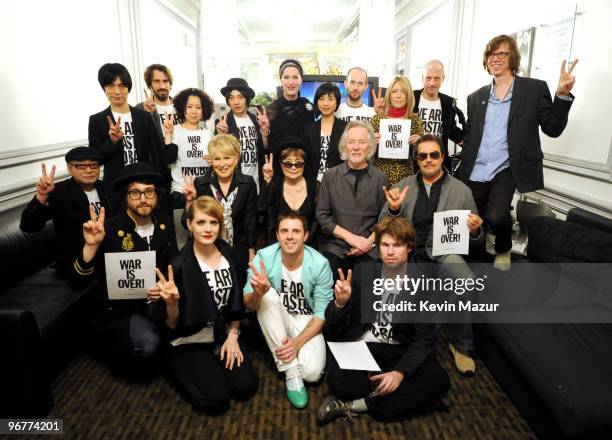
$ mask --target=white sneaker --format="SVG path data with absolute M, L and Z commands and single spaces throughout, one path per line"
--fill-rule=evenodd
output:
M 511 267 L 511 252 L 509 251 L 504 253 L 500 253 L 495 256 L 494 265 L 493 263 L 494 268 L 504 271 L 508 271 Z
M 495 243 L 495 235 L 488 233 L 487 232 L 485 241 L 486 251 L 488 253 L 491 255 L 496 255 L 496 252 L 494 247 Z

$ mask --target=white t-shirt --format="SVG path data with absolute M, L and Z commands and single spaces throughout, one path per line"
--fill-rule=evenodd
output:
M 174 127 L 173 138 L 173 143 L 178 146 L 178 156 L 176 161 L 170 165 L 172 180 L 171 190 L 174 191 L 182 192 L 184 187 L 184 180 L 183 176 L 187 175 L 196 177 L 201 176 L 210 172 L 210 166 L 204 158 L 208 153 L 208 143 L 212 139 L 213 135 L 209 129 L 186 130 L 181 124 Z
M 301 276 L 302 266 L 293 271 L 290 271 L 282 264 L 282 276 L 280 288 L 278 292 L 281 297 L 283 305 L 288 312 L 303 315 L 312 315 L 313 312 L 306 300 L 304 294 L 304 289 Z
M 422 93 L 421 95 L 419 103 L 418 115 L 423 119 L 424 125 L 424 133 L 431 133 L 440 136 L 442 135 L 442 113 L 441 102 L 439 98 L 435 101 L 431 101 L 426 99 Z
M 353 120 L 358 120 L 370 123 L 375 114 L 375 111 L 373 107 L 370 107 L 364 104 L 357 108 L 349 106 L 345 101 L 339 107 L 335 114 L 338 118 L 349 122 Z
M 234 117 L 239 131 L 239 140 L 241 148 L 241 170 L 244 175 L 252 176 L 256 183 L 259 192 L 258 168 L 257 147 L 257 130 L 252 121 L 248 116 L 242 117 Z
M 124 165 L 134 164 L 138 162 L 135 146 L 135 134 L 133 130 L 131 112 L 125 113 L 120 113 L 112 112 L 115 122 L 117 121 L 120 116 L 121 120 L 120 128 L 123 134 L 124 160 Z
M 321 130 L 320 145 L 320 159 L 317 179 L 320 183 L 326 170 L 327 172 L 328 166 L 327 162 L 328 156 L 328 151 L 331 135 L 325 135 Z
M 165 106 L 157 104 L 156 109 L 160 122 L 163 134 L 165 135 L 165 130 L 164 125 L 166 117 L 166 113 L 168 116 L 172 114 L 176 116 L 176 110 L 173 104 Z M 179 124 L 178 120 L 175 116 L 174 121 L 175 126 Z
M 97 190 L 94 188 L 93 190 L 89 191 L 84 191 L 84 192 L 87 197 L 89 205 L 93 206 L 96 214 L 98 216 L 100 215 L 100 211 L 102 206 Z
M 392 318 L 393 312 L 383 311 L 378 312 L 376 321 L 372 322 L 369 330 L 359 339 L 368 342 L 374 342 L 392 344 L 398 344 L 393 335 Z M 383 303 L 388 304 L 396 303 L 396 298 L 398 298 L 399 291 L 395 290 L 396 291 L 386 291 L 382 294 L 381 299 Z
M 153 238 L 154 232 L 154 225 L 152 222 L 148 224 L 141 226 L 140 225 L 136 226 L 135 231 L 148 245 L 150 251 L 151 249 L 151 243 Z
M 202 261 L 198 260 L 200 267 L 206 278 L 216 306 L 218 311 L 227 305 L 233 284 L 231 277 L 230 266 L 226 258 L 222 256 L 220 262 L 219 267 L 215 269 Z M 171 341 L 172 346 L 190 343 L 210 343 L 214 342 L 214 332 L 213 328 L 214 322 L 210 321 L 198 332 L 186 337 L 177 338 Z

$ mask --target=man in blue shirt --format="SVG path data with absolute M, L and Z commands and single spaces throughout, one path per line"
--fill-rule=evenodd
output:
M 552 100 L 546 82 L 537 79 L 519 77 L 517 73 L 520 65 L 520 55 L 515 39 L 504 34 L 493 38 L 487 45 L 483 55 L 483 66 L 493 77 L 493 82 L 472 93 L 468 98 L 468 118 L 462 156 L 463 178 L 472 191 L 480 216 L 484 218 L 495 236 L 495 267 L 501 270 L 509 270 L 511 265 L 510 249 L 511 245 L 512 218 L 510 213 L 512 200 L 515 190 L 524 193 L 543 188 L 543 156 L 539 136 L 539 127 L 547 136 L 558 137 L 563 132 L 574 97 L 570 92 L 575 82 L 572 72 L 578 60 L 575 60 L 566 71 L 566 62 L 562 63 L 559 82 L 554 101 Z

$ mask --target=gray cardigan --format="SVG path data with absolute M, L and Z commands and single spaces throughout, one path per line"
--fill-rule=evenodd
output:
M 477 208 L 473 198 L 471 190 L 462 182 L 447 173 L 442 184 L 439 201 L 436 212 L 451 210 L 470 210 L 473 214 L 478 214 Z M 418 173 L 404 178 L 395 185 L 401 192 L 406 185 L 409 189 L 405 199 L 400 206 L 400 210 L 397 216 L 405 216 L 412 224 L 414 210 L 419 192 L 417 178 Z M 442 257 L 432 257 L 433 237 L 433 227 L 427 239 L 426 248 L 427 255 L 434 261 L 438 261 Z M 484 235 L 481 227 L 479 234 L 475 237 L 470 236 L 471 244 L 479 244 L 484 240 Z M 388 216 L 393 216 L 389 210 L 389 205 L 387 201 L 382 209 L 379 219 Z

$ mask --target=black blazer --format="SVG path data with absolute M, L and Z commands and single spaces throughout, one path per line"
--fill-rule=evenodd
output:
M 321 138 L 321 118 L 318 121 L 308 124 L 305 130 L 305 143 L 307 158 L 307 165 L 304 174 L 305 177 L 310 177 L 317 178 L 320 160 Z M 338 146 L 341 137 L 348 122 L 340 119 L 334 116 L 334 120 L 328 148 L 328 168 L 331 168 L 342 163 Z
M 208 321 L 215 321 L 215 340 L 219 342 L 226 337 L 226 323 L 242 319 L 245 314 L 243 299 L 243 287 L 245 281 L 241 275 L 242 270 L 238 270 L 229 245 L 223 239 L 217 239 L 216 245 L 221 254 L 226 258 L 229 264 L 232 282 L 232 287 L 226 307 L 219 312 L 216 306 L 206 278 L 201 270 L 193 249 L 193 242 L 189 242 L 172 262 L 174 277 L 180 295 L 179 302 L 179 318 L 176 330 L 170 332 L 170 339 L 182 336 L 188 336 L 198 332 Z
M 251 120 L 257 132 L 257 142 L 256 149 L 258 170 L 259 182 L 261 184 L 263 180 L 263 175 L 262 171 L 264 160 L 264 148 L 263 139 L 256 116 L 247 111 L 247 115 Z M 239 130 L 233 112 L 230 111 L 227 115 L 226 120 L 228 127 L 228 132 L 238 139 L 240 139 Z M 220 119 L 215 119 L 215 136 L 217 133 L 216 126 Z
M 61 274 L 66 274 L 83 248 L 84 242 L 82 228 L 83 224 L 90 219 L 88 199 L 80 186 L 74 179 L 70 179 L 56 183 L 54 191 L 50 193 L 46 205 L 41 205 L 35 195 L 22 212 L 20 227 L 22 231 L 32 233 L 41 231 L 49 219 L 53 221 L 56 237 L 55 241 L 57 269 Z M 112 192 L 110 186 L 99 180 L 95 185 L 107 219 L 114 214 L 111 200 Z
M 374 263 L 359 263 L 353 270 L 353 280 L 351 284 L 352 294 L 344 308 L 336 308 L 334 300 L 329 303 L 325 312 L 325 332 L 326 340 L 333 341 L 349 342 L 358 340 L 369 328 L 370 322 L 366 316 L 362 320 L 361 310 L 362 306 L 361 302 L 362 294 L 369 297 L 368 304 L 371 302 L 374 279 L 381 278 L 382 263 L 378 261 Z M 398 370 L 410 375 L 430 356 L 434 353 L 436 337 L 434 324 L 419 323 L 415 324 L 407 323 L 392 324 L 394 336 L 406 350 L 405 354 L 397 363 L 393 370 Z M 409 263 L 409 275 L 412 276 L 421 272 L 420 268 L 415 267 L 416 263 Z
M 177 152 L 175 148 L 163 147 L 159 136 L 155 128 L 151 115 L 144 111 L 130 106 L 130 108 L 135 136 L 135 147 L 138 160 L 149 164 L 157 172 L 163 175 L 168 183 L 170 182 L 170 173 L 167 165 L 176 160 Z M 108 116 L 115 122 L 111 109 L 109 107 L 101 112 L 90 116 L 88 132 L 89 146 L 95 148 L 102 154 L 104 167 L 104 181 L 113 184 L 124 166 L 123 149 L 124 151 L 123 139 L 114 145 L 108 134 L 109 129 Z
M 257 220 L 257 188 L 254 179 L 250 176 L 246 176 L 236 170 L 234 177 L 229 189 L 230 193 L 238 185 L 238 193 L 232 205 L 232 223 L 234 232 L 233 243 L 234 246 L 241 244 L 251 248 L 256 248 L 257 236 L 256 226 Z M 215 198 L 210 186 L 213 184 L 218 187 L 218 180 L 214 172 L 195 179 L 194 184 L 197 196 L 210 196 Z
M 552 101 L 547 84 L 540 80 L 515 76 L 507 129 L 507 137 L 510 167 L 517 189 L 522 193 L 543 189 L 543 155 L 539 135 L 539 128 L 550 137 L 559 137 L 567 124 L 569 111 L 573 101 L 564 100 L 557 97 Z M 462 155 L 462 176 L 464 181 L 468 181 L 475 163 L 482 138 L 491 83 L 468 95 L 468 117 Z

